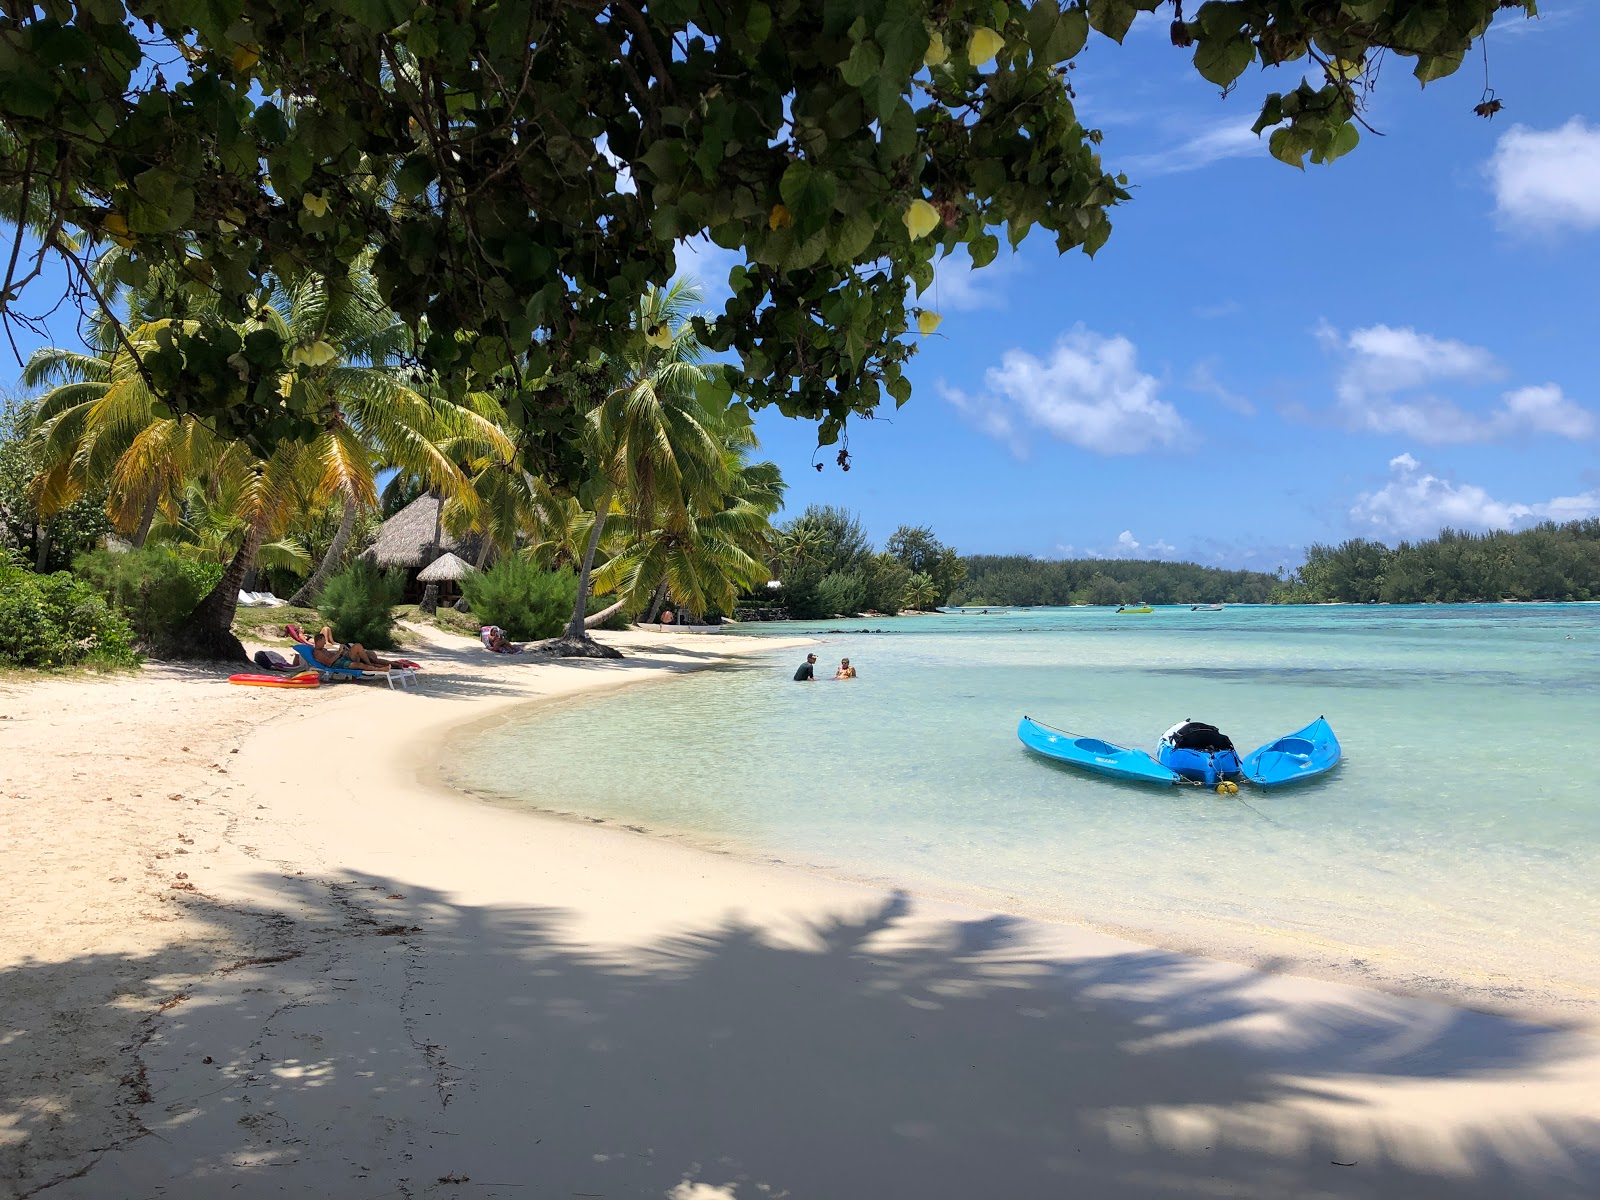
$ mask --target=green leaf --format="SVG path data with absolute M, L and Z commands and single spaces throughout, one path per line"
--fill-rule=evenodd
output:
M 870 39 L 865 39 L 855 44 L 848 59 L 840 66 L 841 75 L 846 83 L 853 87 L 860 88 L 870 80 L 878 76 L 882 69 L 882 58 L 877 45 Z
M 1414 0 L 1405 12 L 1394 21 L 1393 34 L 1395 49 L 1419 51 L 1432 45 L 1446 30 L 1450 17 L 1449 4 L 1444 0 Z
M 792 217 L 794 239 L 797 244 L 806 241 L 825 227 L 833 215 L 833 204 L 837 189 L 837 181 L 829 172 L 815 169 L 805 161 L 790 163 L 780 182 L 780 194 Z
M 999 247 L 998 238 L 994 235 L 985 233 L 973 238 L 968 244 L 968 250 L 974 268 L 982 268 L 992 262 L 997 255 Z
M 1326 148 L 1313 151 L 1312 160 L 1319 164 L 1329 164 L 1356 148 L 1359 142 L 1359 130 L 1354 123 L 1346 122 L 1335 129 Z
M 916 116 L 909 103 L 902 97 L 880 117 L 880 148 L 889 163 L 909 156 L 916 151 L 918 131 Z
M 833 262 L 841 266 L 853 264 L 872 242 L 877 230 L 877 222 L 869 212 L 862 211 L 845 218 L 836 224 L 830 232 L 829 254 Z
M 1208 81 L 1225 88 L 1231 85 L 1255 58 L 1255 47 L 1249 39 L 1239 34 L 1228 38 L 1203 40 L 1197 45 L 1194 57 L 1194 65 L 1198 73 Z
M 1137 8 L 1132 0 L 1088 0 L 1087 13 L 1088 22 L 1100 33 L 1118 42 L 1122 42 L 1137 15 Z
M 671 184 L 680 181 L 688 161 L 687 147 L 683 141 L 675 139 L 662 139 L 653 143 L 638 161 L 649 170 L 657 182 Z
M 1461 66 L 1465 55 L 1465 51 L 1453 51 L 1435 55 L 1419 55 L 1413 75 L 1424 85 L 1435 80 L 1451 75 Z
M 1087 41 L 1089 30 L 1088 16 L 1083 8 L 1073 7 L 1062 12 L 1049 40 L 1044 49 L 1044 60 L 1053 64 L 1066 61 L 1074 57 L 1082 51 Z
M 920 66 L 929 44 L 929 38 L 920 11 L 915 11 L 903 0 L 891 0 L 887 13 L 875 32 L 877 42 L 882 46 L 884 71 L 896 78 L 897 86 L 902 78 L 907 78 Z
M 1278 94 L 1271 94 L 1265 99 L 1259 116 L 1252 128 L 1253 132 L 1259 135 L 1266 129 L 1281 123 L 1284 118 L 1282 102 L 1282 96 Z
M 1276 129 L 1269 138 L 1269 148 L 1272 155 L 1281 161 L 1298 169 L 1304 169 L 1303 159 L 1308 149 L 1301 131 L 1294 126 Z
M 396 176 L 396 188 L 402 195 L 417 196 L 422 194 L 435 177 L 436 173 L 434 165 L 430 159 L 422 155 L 409 156 Z
M 768 5 L 760 0 L 755 0 L 746 16 L 745 31 L 752 41 L 758 45 L 765 43 L 771 33 L 772 14 Z

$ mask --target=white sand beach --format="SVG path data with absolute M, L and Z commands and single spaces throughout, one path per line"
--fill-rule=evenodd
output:
M 630 652 L 622 663 L 499 659 L 435 632 L 414 694 L 350 683 L 304 693 L 228 686 L 222 672 L 152 666 L 133 678 L 0 681 L 0 1197 L 647 1197 L 665 1200 L 906 1197 L 1591 1198 L 1600 1193 L 1600 1038 L 1595 1033 L 1187 957 L 1075 927 L 1034 922 L 749 862 L 610 826 L 519 812 L 444 791 L 429 780 L 452 731 L 516 705 L 654 678 L 785 644 L 690 636 L 604 635 Z M 629 731 L 596 728 L 596 755 Z

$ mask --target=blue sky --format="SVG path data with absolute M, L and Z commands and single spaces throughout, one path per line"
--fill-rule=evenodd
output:
M 1369 120 L 1380 132 L 1335 166 L 1298 172 L 1271 159 L 1249 129 L 1263 93 L 1298 81 L 1251 71 L 1225 100 L 1168 43 L 1164 19 L 1140 24 L 1122 47 L 1094 38 L 1074 76 L 1082 120 L 1104 129 L 1103 163 L 1130 176 L 1136 199 L 1114 213 L 1115 233 L 1098 258 L 1060 257 L 1038 233 L 983 273 L 949 269 L 922 302 L 945 316 L 912 364 L 913 401 L 886 421 L 852 425 L 853 469 L 813 471 L 814 429 L 768 412 L 758 419 L 765 452 L 785 469 L 792 512 L 815 500 L 854 508 L 880 542 L 899 522 L 924 523 L 964 552 L 1161 556 L 1268 569 L 1299 565 L 1306 543 L 1360 534 L 1391 540 L 1435 533 L 1442 523 L 1481 529 L 1600 514 L 1600 380 L 1595 279 L 1600 263 L 1600 108 L 1590 84 L 1600 4 L 1543 0 L 1540 21 L 1497 21 L 1488 38 L 1490 80 L 1506 109 L 1490 122 L 1472 114 L 1485 86 L 1481 59 L 1421 90 L 1402 59 L 1385 64 Z

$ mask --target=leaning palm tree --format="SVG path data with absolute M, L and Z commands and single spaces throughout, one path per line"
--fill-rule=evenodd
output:
M 722 448 L 696 395 L 706 375 L 700 364 L 701 349 L 687 318 L 700 295 L 692 286 L 680 281 L 665 291 L 651 287 L 640 300 L 627 350 L 613 364 L 616 383 L 588 415 L 586 432 L 594 474 L 593 525 L 579 566 L 577 595 L 571 622 L 554 649 L 564 655 L 620 657 L 616 651 L 595 643 L 587 634 L 587 610 L 594 562 L 614 499 L 628 512 L 681 514 L 716 494 L 723 465 Z
M 22 381 L 29 388 L 48 386 L 35 411 L 31 428 L 42 466 L 32 488 L 41 513 L 57 512 L 89 491 L 107 491 L 107 516 L 136 547 L 144 545 L 159 507 L 175 501 L 188 477 L 221 454 L 221 444 L 207 425 L 163 413 L 133 352 L 152 349 L 164 332 L 183 332 L 194 323 L 167 320 L 144 313 L 141 297 L 133 296 L 122 336 L 117 335 L 114 316 L 101 311 L 90 321 L 87 352 L 46 346 L 36 351 L 25 366 Z
M 458 403 L 414 384 L 399 362 L 410 346 L 411 333 L 382 305 L 373 277 L 360 265 L 338 284 L 309 273 L 274 289 L 270 301 L 258 310 L 251 324 L 274 331 L 283 342 L 321 422 L 320 432 L 307 448 L 308 460 L 318 474 L 313 499 L 338 498 L 343 509 L 338 530 L 314 573 L 290 600 L 300 605 L 313 602 L 329 576 L 340 566 L 359 516 L 378 507 L 377 470 L 388 467 L 418 478 L 429 490 L 453 502 L 471 517 L 475 512 L 475 494 L 459 462 L 487 457 L 499 462 L 511 462 L 516 451 L 484 397 L 470 396 Z

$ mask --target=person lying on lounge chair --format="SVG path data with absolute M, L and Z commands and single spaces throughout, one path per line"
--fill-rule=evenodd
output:
M 387 671 L 403 664 L 377 658 L 358 643 L 342 645 L 334 639 L 330 628 L 325 627 L 312 638 L 314 656 L 319 663 L 325 666 L 371 671 Z
M 521 653 L 525 649 L 522 645 L 510 642 L 502 629 L 497 626 L 483 626 L 481 633 L 481 638 L 486 648 L 494 653 L 507 654 Z

